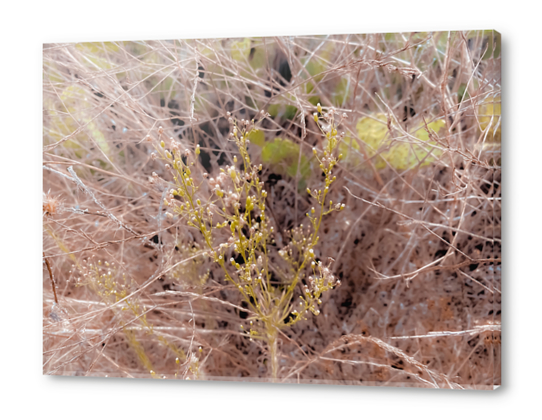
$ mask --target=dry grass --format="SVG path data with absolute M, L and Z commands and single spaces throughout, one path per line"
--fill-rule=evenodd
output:
M 43 370 L 45 374 L 268 381 L 268 350 L 262 342 L 245 339 L 239 326 L 251 317 L 237 290 L 225 281 L 219 266 L 202 253 L 202 237 L 181 218 L 166 219 L 163 204 L 167 183 L 148 181 L 153 172 L 168 180 L 167 170 L 150 156 L 153 150 L 144 137 L 158 135 L 158 127 L 191 152 L 200 144 L 198 171 L 216 175 L 221 167 L 232 164 L 237 150 L 228 137 L 230 126 L 225 112 L 250 120 L 262 109 L 272 114 L 262 123 L 267 146 L 276 138 L 288 139 L 293 152 L 278 163 L 265 157 L 257 143 L 249 147 L 253 159 L 264 166 L 262 173 L 278 249 L 288 244 L 284 231 L 305 222 L 309 204 L 305 186 L 317 186 L 323 179 L 312 159 L 312 148 L 322 149 L 322 137 L 312 117 L 318 102 L 348 115 L 342 125 L 347 138 L 332 195 L 333 201 L 346 203 L 346 210 L 324 220 L 317 257 L 333 259 L 331 268 L 343 285 L 324 296 L 319 314 L 282 331 L 279 342 L 279 379 L 290 382 L 491 389 L 500 383 L 500 81 L 500 35 L 490 31 L 469 32 L 361 35 L 310 37 L 44 45 L 44 237 Z

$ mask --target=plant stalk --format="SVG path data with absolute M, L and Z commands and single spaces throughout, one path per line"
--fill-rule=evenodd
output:
M 277 382 L 278 376 L 278 369 L 279 365 L 278 358 L 278 328 L 271 326 L 268 330 L 268 341 L 270 364 L 270 375 L 272 379 L 272 382 Z

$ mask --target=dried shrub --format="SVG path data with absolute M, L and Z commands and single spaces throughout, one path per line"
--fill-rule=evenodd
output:
M 248 380 L 491 389 L 500 383 L 500 82 L 500 35 L 492 31 L 457 32 L 66 44 L 44 45 L 44 58 L 44 205 L 44 370 L 45 374 L 199 379 Z M 265 263 L 258 246 L 248 261 L 233 246 L 216 255 L 209 251 L 231 239 L 251 238 L 263 224 L 240 226 L 257 212 L 246 207 L 258 203 L 273 230 Z M 314 202 L 331 177 L 320 166 L 326 149 L 342 156 L 333 172 L 334 182 L 326 202 L 345 204 L 340 212 L 321 219 L 318 228 L 318 246 L 310 246 Z M 196 205 L 188 208 L 173 177 L 186 172 L 187 167 L 206 213 Z M 253 305 L 272 287 L 278 297 L 260 301 L 281 308 L 280 322 L 269 329 Z M 226 272 L 247 268 L 252 282 L 260 265 L 269 264 L 261 291 L 245 293 L 248 277 L 228 282 Z M 304 266 L 295 282 L 289 274 L 292 262 L 305 255 L 316 265 L 314 275 Z M 312 286 L 325 277 L 343 284 L 316 297 Z M 257 184 L 240 194 L 222 187 L 222 181 L 234 184 L 247 174 L 242 188 L 258 177 Z M 219 230 L 208 245 L 199 218 Z M 325 113 L 332 108 L 336 115 L 347 114 L 337 128 Z M 325 136 L 336 129 L 337 144 Z M 234 122 L 242 138 L 232 135 Z M 231 202 L 221 203 L 218 190 Z M 249 159 L 250 167 L 239 165 Z

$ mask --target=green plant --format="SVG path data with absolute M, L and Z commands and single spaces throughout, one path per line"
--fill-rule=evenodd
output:
M 356 125 L 357 134 L 367 147 L 369 156 L 375 159 L 375 168 L 384 169 L 388 164 L 392 167 L 399 170 L 428 166 L 442 155 L 442 150 L 430 137 L 429 130 L 437 134 L 442 129 L 446 127 L 443 119 L 438 119 L 418 128 L 404 136 L 403 140 L 399 142 L 393 142 L 387 139 L 389 135 L 388 125 L 388 118 L 383 114 L 360 118 Z M 351 160 L 356 159 L 348 154 L 348 144 L 352 143 L 354 150 L 353 154 L 360 149 L 357 143 L 348 138 L 343 145 L 345 155 Z
M 245 120 L 238 121 L 228 113 L 231 131 L 229 136 L 239 151 L 241 163 L 235 155 L 233 161 L 240 164 L 239 168 L 234 164 L 223 169 L 216 179 L 212 178 L 205 182 L 206 174 L 198 181 L 195 157 L 200 154 L 199 144 L 193 153 L 187 149 L 182 153 L 176 141 L 171 139 L 168 148 L 163 138 L 163 129 L 159 128 L 154 159 L 162 160 L 172 175 L 174 186 L 164 200 L 164 205 L 168 207 L 170 217 L 178 216 L 191 227 L 198 230 L 207 248 L 207 253 L 222 269 L 225 279 L 235 286 L 250 309 L 249 326 L 240 325 L 244 335 L 251 340 L 262 340 L 269 350 L 270 376 L 275 380 L 278 376 L 278 338 L 280 330 L 289 327 L 306 318 L 308 312 L 318 316 L 322 294 L 340 284 L 329 268 L 316 257 L 315 248 L 319 242 L 319 232 L 323 217 L 335 211 L 343 210 L 345 205 L 328 200 L 331 186 L 336 179 L 332 172 L 341 157 L 335 154 L 342 136 L 338 134 L 334 109 L 324 113 L 322 107 L 318 104 L 318 113 L 314 113 L 314 120 L 326 140 L 324 150 L 319 153 L 315 147 L 312 153 L 325 177 L 323 187 L 305 191 L 315 204 L 306 215 L 311 227 L 300 225 L 289 232 L 291 242 L 277 253 L 286 264 L 286 270 L 272 263 L 271 256 L 277 249 L 274 239 L 274 228 L 267 215 L 266 192 L 260 177 L 262 165 L 256 166 L 252 161 L 248 151 L 249 143 L 264 115 L 257 122 Z M 227 231 L 228 241 L 220 242 L 224 237 L 222 231 Z M 211 189 L 211 194 L 205 195 L 206 183 Z M 159 177 L 154 173 L 151 182 Z
M 213 380 L 262 380 L 275 374 L 280 382 L 484 388 L 500 383 L 500 129 L 501 67 L 499 34 L 485 31 L 463 31 L 226 39 L 148 41 L 49 45 L 43 49 L 43 259 L 43 374 Z M 104 268 L 80 288 L 76 278 L 88 261 L 107 261 L 118 269 Z M 348 120 L 335 119 L 345 136 L 334 135 L 328 118 L 348 112 Z M 343 157 L 327 176 L 326 149 Z M 330 200 L 348 203 L 343 212 L 326 216 Z M 318 112 L 316 123 L 312 117 L 318 103 L 336 107 L 337 114 Z M 324 290 L 336 280 L 340 277 L 344 286 L 329 292 Z M 325 194 L 325 180 L 337 177 Z M 256 122 L 233 121 L 233 115 Z M 260 108 L 271 114 L 261 121 Z M 248 156 L 248 180 L 243 153 Z M 478 341 L 485 349 L 473 351 Z
M 160 333 L 156 332 L 153 325 L 147 318 L 148 308 L 140 303 L 139 299 L 131 293 L 135 288 L 133 281 L 128 281 L 126 276 L 116 264 L 94 259 L 89 262 L 84 261 L 79 267 L 82 277 L 77 283 L 78 286 L 85 286 L 94 292 L 119 321 L 123 333 L 130 347 L 136 355 L 141 364 L 150 374 L 154 378 L 158 377 L 150 359 L 136 334 L 138 325 L 148 335 L 155 337 L 160 344 L 171 351 L 175 356 L 178 364 L 180 360 L 187 361 L 186 353 Z M 196 375 L 197 359 L 190 358 L 188 362 L 190 370 Z M 125 310 L 128 315 L 124 316 Z

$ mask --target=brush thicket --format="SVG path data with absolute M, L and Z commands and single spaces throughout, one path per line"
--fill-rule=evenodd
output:
M 44 187 L 44 374 L 71 375 L 239 380 L 493 389 L 500 381 L 500 35 L 492 31 L 459 32 L 64 44 L 44 45 Z M 309 247 L 315 226 L 310 220 L 318 214 L 318 192 L 334 176 L 326 201 L 345 206 L 321 219 L 316 246 Z M 254 261 L 244 260 L 235 242 L 259 233 L 267 235 L 268 252 L 255 244 Z M 180 194 L 185 169 L 198 190 L 193 207 Z M 238 274 L 246 267 L 253 277 L 264 269 L 266 281 L 258 291 L 247 292 L 248 277 Z M 329 176 L 320 166 L 326 150 L 341 157 Z M 329 288 L 309 304 L 306 290 L 329 278 Z M 260 298 L 265 305 L 282 309 L 273 323 L 256 309 Z M 261 186 L 236 193 L 233 175 L 250 184 L 256 175 Z M 208 226 L 224 223 L 208 243 L 201 222 Z M 251 219 L 258 226 L 242 226 L 250 216 L 259 217 L 264 204 L 267 224 Z M 295 278 L 289 260 L 304 261 L 308 262 Z M 231 135 L 236 126 L 244 141 Z M 332 114 L 340 125 L 330 126 Z

